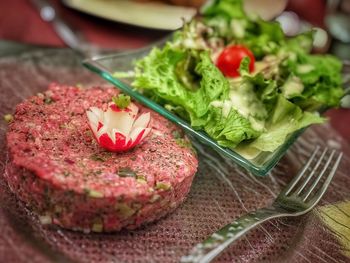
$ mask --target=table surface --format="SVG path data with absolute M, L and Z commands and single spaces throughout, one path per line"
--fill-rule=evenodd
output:
M 127 25 L 102 19 L 76 11 L 65 6 L 58 0 L 54 0 L 50 1 L 56 8 L 60 16 L 75 29 L 82 33 L 87 40 L 102 47 L 117 49 L 136 48 L 143 46 L 160 38 L 168 34 L 168 31 L 146 29 Z M 57 35 L 51 25 L 40 18 L 39 13 L 36 8 L 32 5 L 30 0 L 12 0 L 10 1 L 0 1 L 0 39 L 12 40 L 23 43 L 61 47 L 65 46 L 61 39 Z
M 17 43 L 43 46 L 60 47 L 66 47 L 54 31 L 51 25 L 41 20 L 38 12 L 29 1 L 17 0 L 10 1 L 0 1 L 0 39 L 5 40 L 0 42 L 0 56 L 9 55 L 33 48 L 30 46 L 22 46 Z M 102 19 L 76 11 L 64 6 L 59 0 L 50 1 L 56 6 L 62 18 L 84 34 L 87 40 L 102 47 L 118 49 L 125 49 L 142 47 L 165 36 L 170 32 L 164 31 L 147 29 L 110 21 Z M 331 124 L 350 144 L 350 113 L 350 109 L 333 109 L 326 113 L 329 118 Z M 317 10 L 311 15 L 310 20 L 314 23 L 322 26 L 321 16 L 324 15 L 324 9 L 317 4 Z M 297 1 L 293 1 L 294 5 L 290 4 L 288 8 L 299 12 L 301 16 L 307 17 L 306 12 L 300 11 L 296 5 Z M 319 13 L 318 17 L 314 14 Z M 7 41 L 14 41 L 14 43 Z
M 301 217 L 272 220 L 255 229 L 237 242 L 218 258 L 217 262 L 265 262 L 349 262 L 350 210 L 350 178 L 348 174 L 350 167 L 350 148 L 329 124 L 315 125 L 307 130 L 297 141 L 268 176 L 259 178 L 241 169 L 236 165 L 207 148 L 198 148 L 199 168 L 187 199 L 185 203 L 168 216 L 154 223 L 133 231 L 123 231 L 111 234 L 87 234 L 41 225 L 36 216 L 27 209 L 9 190 L 3 176 L 7 161 L 6 150 L 6 124 L 3 120 L 0 124 L 0 201 L 0 258 L 0 262 L 26 263 L 30 257 L 31 262 L 103 262 L 150 262 L 178 262 L 194 245 L 234 219 L 246 213 L 270 204 L 288 181 L 294 176 L 316 144 L 323 146 L 327 145 L 344 152 L 344 158 L 326 194 L 313 212 Z M 45 90 L 50 82 L 55 81 L 73 85 L 79 83 L 85 86 L 101 84 L 101 78 L 80 66 L 80 58 L 69 49 L 44 49 L 40 48 L 0 59 L 0 84 L 2 95 L 0 99 L 0 116 L 14 111 L 15 105 L 27 97 L 41 91 Z
M 86 262 L 120 260 L 124 262 L 146 262 L 152 262 L 163 259 L 163 262 L 175 262 L 193 245 L 234 218 L 271 201 L 293 174 L 290 170 L 290 164 L 300 166 L 315 143 L 335 146 L 346 152 L 346 156 L 325 199 L 315 214 L 306 217 L 289 220 L 278 220 L 264 225 L 239 243 L 220 258 L 218 262 L 229 262 L 234 258 L 242 262 L 268 260 L 298 262 L 348 262 L 347 232 L 350 225 L 350 212 L 349 203 L 344 201 L 350 199 L 348 188 L 349 180 L 347 174 L 349 170 L 350 109 L 336 109 L 326 112 L 330 119 L 330 125 L 317 126 L 308 130 L 294 146 L 268 178 L 253 178 L 230 164 L 217 170 L 203 155 L 199 173 L 187 202 L 173 214 L 160 222 L 136 231 L 123 232 L 118 235 L 82 235 L 65 230 L 43 228 L 8 192 L 3 180 L 0 180 L 1 207 L 0 212 L 0 228 L 4 232 L 0 237 L 0 258 L 7 262 L 25 262 L 29 257 L 34 262 L 64 262 L 68 260 Z M 79 66 L 79 58 L 67 49 L 52 50 L 46 47 L 64 48 L 64 44 L 57 36 L 51 26 L 41 20 L 36 10 L 31 6 L 30 1 L 18 0 L 0 1 L 0 40 L 0 92 L 15 90 L 10 100 L 1 95 L 1 115 L 13 111 L 13 106 L 25 97 L 45 88 L 50 81 L 58 80 L 73 84 L 77 82 L 93 83 L 101 80 Z M 101 46 L 119 49 L 141 47 L 166 35 L 168 32 L 134 27 L 93 17 L 67 8 L 55 0 L 54 3 L 60 11 L 63 18 L 82 32 L 88 40 Z M 5 152 L 4 135 L 7 127 L 1 122 L 0 137 L 0 151 Z M 210 175 L 228 172 L 227 179 L 232 183 L 223 182 L 221 176 L 215 177 Z M 0 161 L 1 172 L 3 172 L 6 156 L 2 153 Z M 176 231 L 169 231 L 170 224 Z M 195 215 L 189 211 L 199 211 Z M 17 78 L 11 72 L 17 72 Z M 99 253 L 102 247 L 105 253 Z M 163 246 L 168 250 L 159 249 Z

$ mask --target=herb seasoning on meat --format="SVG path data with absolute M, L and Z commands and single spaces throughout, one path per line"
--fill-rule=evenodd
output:
M 153 221 L 166 214 L 182 203 L 188 192 L 198 165 L 194 152 L 184 145 L 190 145 L 189 141 L 179 128 L 156 113 L 138 104 L 141 113 L 150 112 L 151 120 L 149 125 L 152 130 L 147 138 L 134 148 L 126 152 L 110 153 L 98 145 L 89 129 L 86 110 L 93 106 L 105 109 L 113 96 L 118 96 L 118 91 L 113 88 L 92 88 L 88 89 L 52 84 L 46 92 L 30 98 L 17 106 L 7 134 L 7 143 L 10 160 L 7 165 L 5 177 L 12 191 L 46 224 L 55 224 L 65 228 L 87 232 L 92 231 L 99 232 L 116 231 L 122 228 L 134 229 L 142 224 Z

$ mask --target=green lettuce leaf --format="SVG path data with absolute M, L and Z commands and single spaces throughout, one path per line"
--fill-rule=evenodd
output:
M 233 18 L 246 18 L 246 15 L 243 9 L 243 1 L 241 0 L 214 0 L 208 5 L 204 5 L 201 10 L 202 16 L 203 14 L 205 18 L 218 17 L 223 17 L 229 20 Z
M 336 58 L 330 55 L 311 55 L 302 53 L 298 53 L 295 60 L 288 59 L 283 66 L 283 70 L 294 75 L 300 79 L 304 86 L 302 94 L 293 100 L 291 100 L 305 110 L 312 111 L 319 110 L 323 108 L 335 107 L 339 106 L 340 100 L 344 95 L 344 91 L 342 87 L 342 79 L 340 74 L 342 66 L 341 62 Z
M 286 38 L 285 42 L 282 47 L 281 45 L 281 50 L 278 52 L 286 52 L 286 50 L 289 54 L 287 55 L 292 55 L 293 57 L 293 53 L 310 53 L 312 48 L 313 40 L 313 31 L 308 31 L 296 36 L 288 38 Z
M 162 104 L 169 104 L 173 107 L 177 107 L 177 112 L 182 111 L 182 116 L 189 120 L 194 127 L 202 127 L 206 122 L 208 109 L 210 102 L 224 96 L 228 93 L 229 84 L 218 68 L 213 64 L 207 52 L 199 52 L 192 50 L 183 50 L 172 47 L 168 45 L 161 50 L 157 49 L 153 49 L 149 55 L 137 62 L 135 67 L 136 77 L 132 85 L 136 88 L 142 90 L 146 95 L 150 95 L 153 99 Z M 186 112 L 187 116 L 183 116 Z
M 269 151 L 271 152 L 277 149 L 280 145 L 284 143 L 288 135 L 300 129 L 316 123 L 322 123 L 326 120 L 317 114 L 308 112 L 303 112 L 300 107 L 299 107 L 286 99 L 281 95 L 279 95 L 277 101 L 274 111 L 267 122 L 266 127 L 266 131 L 263 133 L 256 139 L 250 142 L 241 145 L 241 149 L 248 151 L 247 149 L 252 148 L 256 150 L 263 151 Z
M 133 86 L 155 101 L 186 120 L 196 129 L 203 130 L 222 146 L 255 155 L 262 151 L 273 151 L 285 142 L 288 135 L 313 123 L 321 123 L 325 120 L 314 112 L 324 108 L 338 106 L 343 93 L 341 85 L 341 62 L 332 56 L 309 55 L 312 45 L 312 31 L 292 38 L 286 38 L 278 22 L 268 22 L 256 17 L 250 17 L 244 13 L 242 0 L 215 0 L 202 9 L 203 18 L 187 23 L 183 29 L 174 34 L 174 38 L 161 49 L 155 48 L 147 56 L 136 62 Z M 249 58 L 242 59 L 240 67 L 240 78 L 226 79 L 212 60 L 223 47 L 231 44 L 241 44 L 248 47 L 254 54 L 257 72 L 249 73 Z
M 224 116 L 221 109 L 215 107 L 211 107 L 210 113 L 209 120 L 207 124 L 204 128 L 208 135 L 217 141 L 219 145 L 227 147 L 232 148 L 239 144 L 242 141 L 252 139 L 258 137 L 261 133 L 252 128 L 251 122 L 240 114 L 235 110 L 231 109 L 228 116 Z
M 246 15 L 243 9 L 243 2 L 240 0 L 217 0 L 212 2 L 212 4 L 202 9 L 202 13 L 204 16 L 204 21 L 213 28 L 214 35 L 223 38 L 226 44 L 235 43 L 235 44 L 240 43 L 250 48 L 256 58 L 259 59 L 268 54 L 274 54 L 278 52 L 280 46 L 284 45 L 285 39 L 283 32 L 279 23 L 277 22 L 267 22 L 257 17 L 250 17 Z
M 240 76 L 249 75 L 249 70 L 250 58 L 247 56 L 243 58 L 240 64 L 239 70 Z

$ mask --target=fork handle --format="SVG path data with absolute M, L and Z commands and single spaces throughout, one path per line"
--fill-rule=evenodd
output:
M 232 243 L 239 238 L 244 234 L 251 229 L 255 227 L 263 222 L 273 218 L 283 215 L 274 208 L 263 208 L 247 214 L 241 217 L 219 230 L 210 237 L 201 243 L 197 244 L 192 250 L 189 255 L 181 257 L 181 263 L 206 263 L 210 262 L 217 256 L 222 252 Z

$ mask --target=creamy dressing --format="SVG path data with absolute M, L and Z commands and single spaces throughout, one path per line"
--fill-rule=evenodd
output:
M 261 120 L 259 120 L 253 117 L 254 116 L 249 116 L 248 118 L 250 122 L 253 129 L 259 131 L 263 131 L 265 127 L 265 122 Z
M 207 47 L 207 46 L 206 42 L 202 39 L 200 39 L 186 38 L 182 43 L 183 46 L 188 49 L 206 49 Z
M 229 99 L 222 101 L 214 101 L 210 104 L 215 107 L 222 108 L 222 113 L 224 117 L 227 117 L 232 109 L 236 110 L 241 115 L 249 120 L 253 129 L 260 131 L 264 129 L 264 121 L 259 119 L 263 119 L 266 117 L 267 113 L 262 102 L 258 100 L 253 90 L 253 86 L 247 83 L 237 83 L 235 79 L 231 86 L 231 89 L 229 93 Z
M 254 71 L 251 72 L 252 75 L 255 75 L 259 73 L 268 66 L 268 63 L 265 61 L 256 61 L 254 65 Z
M 301 64 L 303 65 L 299 65 L 297 68 L 297 72 L 300 74 L 306 74 L 314 70 L 316 68 L 312 65 L 308 64 Z
M 233 33 L 236 38 L 243 38 L 245 34 L 245 30 L 244 23 L 243 21 L 236 20 L 232 20 L 231 23 L 231 28 Z
M 300 78 L 299 78 L 295 76 L 288 78 L 287 80 L 281 88 L 282 93 L 284 97 L 288 99 L 293 97 L 302 93 L 304 89 L 304 86 Z

